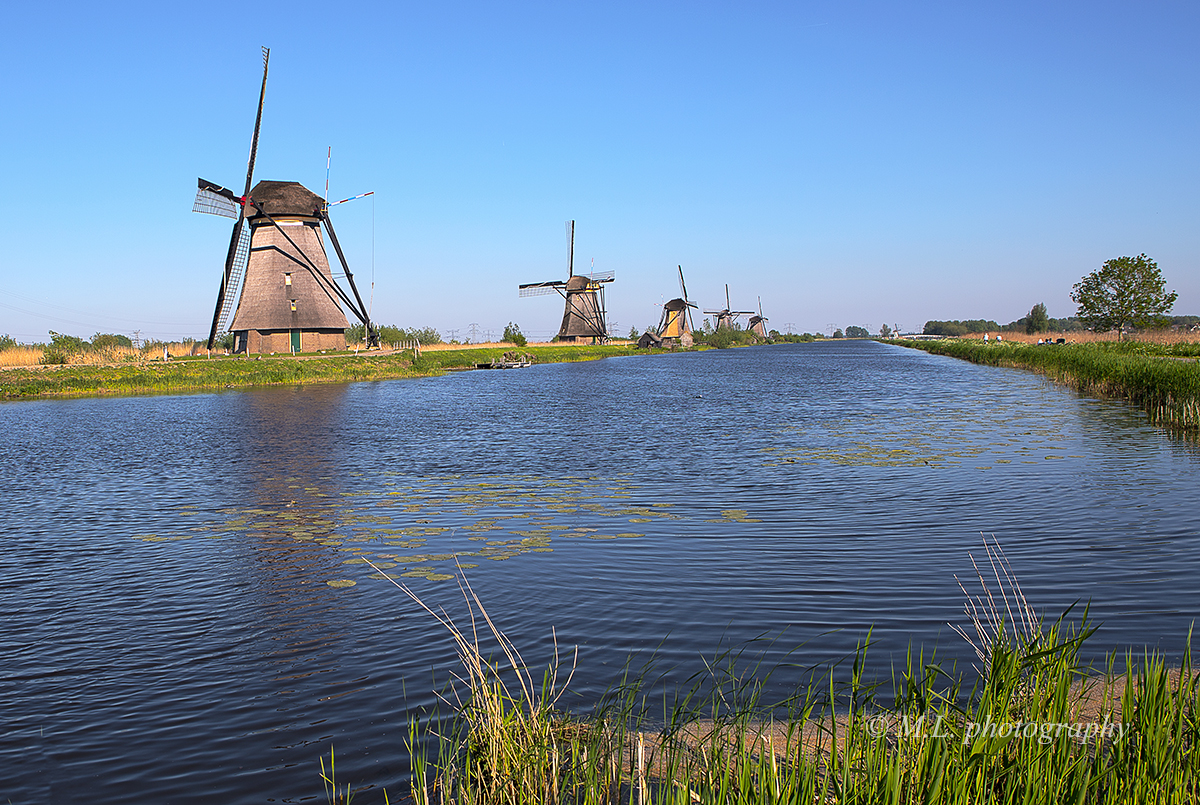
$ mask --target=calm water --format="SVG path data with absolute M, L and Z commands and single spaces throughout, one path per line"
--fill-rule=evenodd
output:
M 1089 601 L 1101 627 L 1094 649 L 1150 645 L 1177 654 L 1200 605 L 1200 459 L 1194 447 L 1146 425 L 1141 414 L 1120 403 L 1086 399 L 1020 371 L 993 369 L 873 343 L 848 342 L 619 359 L 409 381 L 167 397 L 0 404 L 0 518 L 3 630 L 0 634 L 0 793 L 11 803 L 72 802 L 241 803 L 323 801 L 317 759 L 334 745 L 341 780 L 371 786 L 357 801 L 382 802 L 381 788 L 402 792 L 408 717 L 426 707 L 453 667 L 453 646 L 402 594 L 357 559 L 366 555 L 454 614 L 465 611 L 450 573 L 457 556 L 488 608 L 533 663 L 548 659 L 552 626 L 563 646 L 580 645 L 579 706 L 612 681 L 632 654 L 683 679 L 719 650 L 768 635 L 803 664 L 837 660 L 874 628 L 872 658 L 882 672 L 914 642 L 966 660 L 969 650 L 945 624 L 964 622 L 955 574 L 969 581 L 982 532 L 997 535 L 1034 606 L 1055 616 L 1076 601 Z

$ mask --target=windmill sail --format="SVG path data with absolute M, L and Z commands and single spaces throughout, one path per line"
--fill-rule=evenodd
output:
M 226 280 L 222 302 L 217 318 L 217 332 L 226 332 L 230 322 L 230 318 L 238 299 L 241 283 L 249 256 L 251 237 L 250 228 L 243 226 L 238 234 L 238 241 L 231 270 Z
M 241 204 L 236 200 L 219 194 L 210 187 L 206 187 L 202 181 L 193 205 L 193 212 L 211 214 L 234 219 L 238 219 L 241 208 Z

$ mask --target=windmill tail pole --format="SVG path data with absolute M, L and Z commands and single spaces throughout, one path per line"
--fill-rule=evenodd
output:
M 355 312 L 363 322 L 368 348 L 374 348 L 379 346 L 379 337 L 376 329 L 371 322 L 356 285 L 328 214 L 324 212 L 322 216 L 340 262 L 358 304 L 358 308 Z

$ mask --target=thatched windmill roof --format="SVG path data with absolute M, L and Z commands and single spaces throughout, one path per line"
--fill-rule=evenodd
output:
M 259 181 L 251 191 L 250 197 L 261 206 L 266 213 L 275 218 L 297 216 L 319 217 L 325 201 L 297 182 L 269 181 Z M 256 211 L 250 210 L 251 217 L 256 216 Z

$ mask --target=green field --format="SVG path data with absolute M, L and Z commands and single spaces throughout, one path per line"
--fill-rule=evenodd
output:
M 202 357 L 135 363 L 25 367 L 0 370 L 0 398 L 9 400 L 54 397 L 156 394 L 261 386 L 351 382 L 437 375 L 449 369 L 464 368 L 503 357 L 506 348 L 465 348 L 453 350 L 422 351 L 419 358 L 411 351 L 381 355 L 374 353 L 347 353 L 329 356 Z M 530 355 L 536 363 L 548 363 L 592 360 L 619 355 L 648 354 L 626 345 L 579 346 L 551 345 L 526 347 L 514 351 Z

